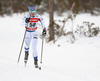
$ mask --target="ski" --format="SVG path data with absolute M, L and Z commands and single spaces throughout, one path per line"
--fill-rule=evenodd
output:
M 41 70 L 41 67 L 39 66 L 36 66 L 34 67 L 38 69 Z
M 27 61 L 24 61 L 25 65 L 26 68 Z
M 41 67 L 37 65 L 36 64 L 35 68 L 41 70 Z M 26 68 L 27 62 L 28 61 L 24 61 L 25 65 Z

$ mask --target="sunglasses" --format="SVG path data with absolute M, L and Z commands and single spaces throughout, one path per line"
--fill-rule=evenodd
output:
M 29 10 L 30 13 L 35 13 L 37 11 L 35 10 Z

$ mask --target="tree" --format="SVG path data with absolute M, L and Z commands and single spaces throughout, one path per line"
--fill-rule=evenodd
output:
M 49 41 L 54 40 L 54 29 L 53 22 L 54 24 L 53 15 L 53 0 L 49 0 Z
M 2 5 L 1 7 L 2 4 L 0 2 L 0 14 L 2 14 L 2 7 L 1 9 Z

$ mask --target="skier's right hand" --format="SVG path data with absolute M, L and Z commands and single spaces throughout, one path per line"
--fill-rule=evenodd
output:
M 30 18 L 26 18 L 25 22 L 28 23 L 30 20 Z

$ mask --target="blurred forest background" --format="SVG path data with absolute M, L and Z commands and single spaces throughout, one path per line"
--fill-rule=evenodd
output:
M 62 27 L 54 21 L 54 17 L 53 13 L 56 12 L 57 12 L 57 15 L 60 16 L 63 14 L 61 13 L 67 12 L 69 11 L 73 3 L 75 2 L 75 7 L 74 7 L 72 12 L 76 15 L 82 13 L 91 13 L 93 15 L 99 16 L 100 14 L 100 0 L 0 0 L 0 16 L 2 16 L 6 14 L 7 15 L 12 15 L 14 13 L 21 13 L 26 12 L 28 11 L 28 7 L 31 6 L 35 6 L 36 8 L 37 13 L 42 14 L 45 12 L 49 13 L 49 28 L 48 26 L 49 35 L 48 39 L 50 39 L 47 41 L 56 40 L 56 37 L 58 37 L 58 38 L 62 36 L 60 35 L 66 35 L 70 34 L 71 32 L 72 39 L 75 40 L 75 37 L 73 32 L 75 32 L 75 31 L 72 30 L 70 33 L 67 32 L 67 34 L 64 32 L 64 28 L 66 21 L 67 20 L 60 21 L 64 24 L 63 25 Z M 83 31 L 84 35 L 89 37 L 96 36 L 100 31 L 100 29 L 98 27 L 94 29 L 92 28 L 91 28 L 93 24 L 91 26 L 91 23 L 89 23 L 85 22 L 88 24 L 88 31 Z M 80 29 L 76 31 L 77 33 L 78 31 L 81 32 L 81 29 L 85 28 L 82 26 L 78 28 Z M 72 18 L 70 13 L 70 16 L 67 17 L 70 18 L 73 23 L 73 16 Z
M 49 9 L 49 0 L 0 0 L 0 14 L 2 17 L 4 13 L 5 14 L 10 15 L 14 13 L 20 13 L 28 11 L 28 7 L 33 5 L 36 6 L 37 10 L 39 13 L 40 14 L 42 14 L 44 12 L 49 12 L 48 9 L 49 11 L 48 7 Z M 92 14 L 98 15 L 100 14 L 95 13 L 94 10 L 97 12 L 100 12 L 100 0 L 53 0 L 53 7 L 54 11 L 57 11 L 58 13 L 58 15 L 60 15 L 64 12 L 70 9 L 71 6 L 74 1 L 76 4 L 76 5 L 73 11 L 76 13 L 84 13 L 88 12 Z

